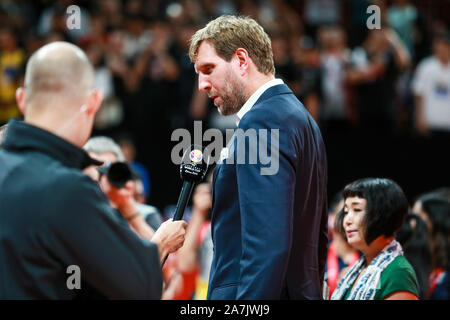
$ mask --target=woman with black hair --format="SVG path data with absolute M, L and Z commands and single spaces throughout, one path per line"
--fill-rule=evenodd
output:
M 419 299 L 429 299 L 429 280 L 432 269 L 431 247 L 429 237 L 429 233 L 426 225 L 422 218 L 417 215 L 410 212 L 400 230 L 396 234 L 396 238 L 403 248 L 405 257 L 411 264 L 415 271 L 419 287 Z
M 432 266 L 433 270 L 430 277 L 429 291 L 430 299 L 435 300 L 450 300 L 450 202 L 440 194 L 432 192 L 418 198 L 413 208 L 415 212 L 426 221 L 430 237 L 432 256 Z
M 351 267 L 340 282 L 332 296 L 332 300 L 418 300 L 418 287 L 416 275 L 412 267 L 403 255 L 402 247 L 394 238 L 394 233 L 400 228 L 408 213 L 408 203 L 402 190 L 393 180 L 376 178 L 367 178 L 358 180 L 346 186 L 343 193 L 345 201 L 344 208 L 338 215 L 335 223 L 336 231 L 344 235 L 351 246 L 364 253 L 358 262 Z

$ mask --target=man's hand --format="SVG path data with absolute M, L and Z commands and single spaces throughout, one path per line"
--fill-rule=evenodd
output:
M 167 255 L 178 250 L 178 249 L 182 247 L 185 239 L 187 224 L 184 220 L 174 221 L 170 219 L 161 224 L 161 225 L 155 233 L 151 241 L 158 245 L 161 263 Z

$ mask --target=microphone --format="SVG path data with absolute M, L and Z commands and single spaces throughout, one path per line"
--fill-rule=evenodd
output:
M 206 157 L 203 147 L 196 145 L 191 145 L 184 153 L 180 167 L 180 176 L 183 181 L 183 184 L 172 221 L 181 220 L 195 184 L 203 179 L 208 169 L 210 159 L 209 152 Z M 162 264 L 163 267 L 167 257 L 166 256 Z

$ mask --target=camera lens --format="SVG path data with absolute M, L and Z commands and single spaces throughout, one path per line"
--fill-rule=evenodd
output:
M 133 176 L 132 172 L 128 164 L 124 162 L 117 162 L 110 164 L 107 170 L 107 178 L 111 185 L 112 185 L 117 188 L 123 188 L 128 181 L 132 180 Z

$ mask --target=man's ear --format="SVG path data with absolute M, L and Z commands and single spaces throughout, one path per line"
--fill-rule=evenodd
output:
M 16 101 L 19 109 L 24 116 L 25 116 L 26 108 L 25 90 L 23 87 L 19 87 L 16 91 Z
M 87 105 L 86 111 L 88 115 L 95 115 L 101 107 L 103 99 L 103 92 L 100 90 L 96 90 L 90 94 Z
M 250 58 L 247 51 L 246 50 L 242 48 L 238 48 L 235 52 L 236 57 L 239 64 L 239 68 L 244 72 L 246 72 L 249 66 Z

